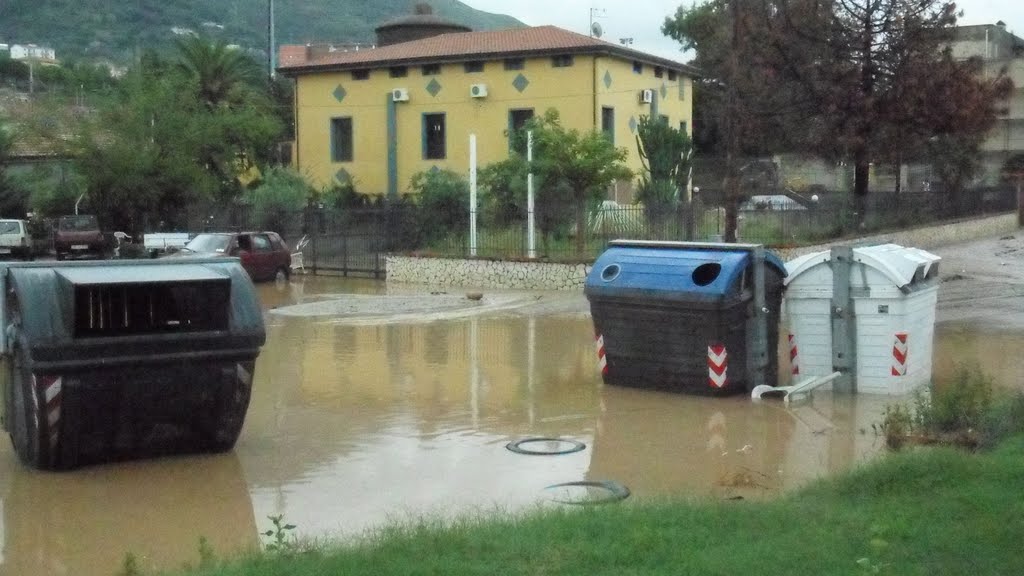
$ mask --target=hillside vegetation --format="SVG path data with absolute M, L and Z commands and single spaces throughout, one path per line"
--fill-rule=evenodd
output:
M 170 46 L 175 35 L 174 29 L 186 29 L 265 53 L 267 42 L 268 0 L 134 0 L 130 2 L 111 2 L 107 0 L 6 0 L 0 3 L 0 42 L 47 45 L 56 49 L 58 58 L 104 58 L 124 63 L 134 60 L 135 55 L 148 48 L 164 49 Z M 413 3 L 408 0 L 275 0 L 275 33 L 277 43 L 373 41 L 376 26 L 394 17 L 410 13 Z M 435 14 L 477 29 L 492 29 L 522 26 L 520 22 L 510 17 L 478 11 L 456 0 L 432 0 Z

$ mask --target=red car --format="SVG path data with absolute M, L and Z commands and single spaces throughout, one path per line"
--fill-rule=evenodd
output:
M 291 253 L 283 239 L 276 232 L 226 232 L 222 233 L 200 233 L 187 243 L 176 256 L 192 256 L 213 257 L 217 256 L 238 257 L 243 267 L 254 281 L 275 279 L 286 280 L 290 277 Z

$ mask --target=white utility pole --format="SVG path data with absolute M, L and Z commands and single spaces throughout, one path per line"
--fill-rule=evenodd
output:
M 535 234 L 535 204 L 533 178 L 532 168 L 527 176 L 528 196 L 528 258 L 532 259 L 536 259 Z M 527 162 L 532 164 L 533 156 L 532 150 L 533 146 L 533 136 L 532 131 L 527 131 Z
M 476 134 L 471 134 L 469 139 L 470 155 L 470 256 L 475 257 L 477 254 L 477 151 Z

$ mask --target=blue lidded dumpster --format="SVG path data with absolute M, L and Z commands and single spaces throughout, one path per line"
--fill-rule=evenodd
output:
M 237 259 L 216 258 L 179 261 L 153 260 L 60 263 L 46 262 L 0 265 L 0 393 L 2 424 L 9 432 L 16 452 L 26 464 L 42 469 L 66 469 L 89 463 L 186 451 L 221 451 L 230 449 L 238 438 L 248 406 L 256 359 L 266 339 L 262 311 L 251 280 Z
M 704 394 L 725 394 L 745 391 L 760 383 L 776 384 L 778 371 L 777 357 L 779 314 L 786 271 L 783 261 L 759 245 L 741 244 L 628 241 L 614 241 L 595 263 L 585 282 L 585 293 L 589 301 L 598 345 L 599 364 L 605 382 L 609 384 Z

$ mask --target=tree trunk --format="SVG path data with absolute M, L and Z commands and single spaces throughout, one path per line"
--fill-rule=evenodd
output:
M 582 257 L 585 245 L 585 238 L 587 233 L 586 220 L 586 202 L 585 198 L 581 197 L 583 195 L 578 195 L 575 202 L 576 238 L 575 247 L 576 257 Z
M 869 175 L 870 165 L 866 148 L 862 144 L 856 148 L 854 155 L 855 169 L 854 194 L 854 205 L 857 229 L 863 228 L 866 220 L 867 200 L 869 181 Z

